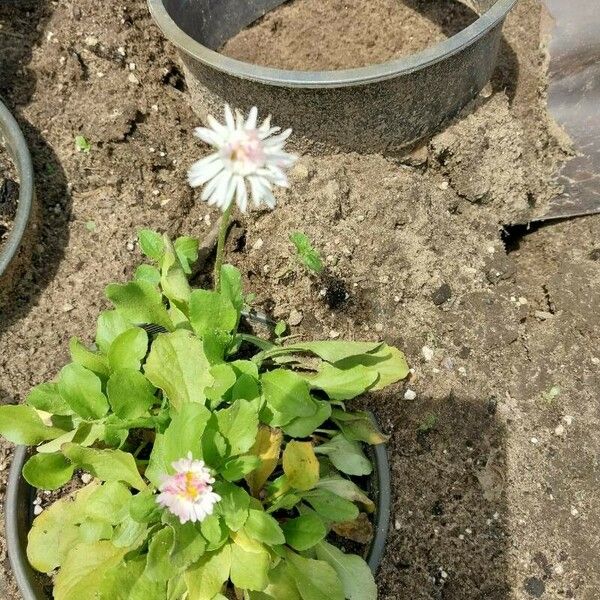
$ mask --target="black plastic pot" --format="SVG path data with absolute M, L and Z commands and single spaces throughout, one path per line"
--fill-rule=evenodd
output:
M 454 115 L 484 87 L 494 70 L 500 45 L 502 24 L 516 0 L 474 0 L 470 3 L 481 15 L 474 23 L 450 38 L 413 55 L 365 67 L 334 71 L 295 71 L 259 66 L 230 58 L 216 52 L 229 38 L 286 0 L 149 0 L 150 11 L 167 38 L 180 50 L 185 69 L 193 107 L 203 119 L 207 114 L 220 115 L 225 102 L 242 111 L 256 105 L 262 112 L 274 114 L 277 124 L 294 129 L 294 144 L 302 151 L 329 151 L 341 148 L 356 151 L 387 151 L 409 145 L 433 132 L 446 119 Z
M 40 577 L 29 564 L 26 553 L 27 537 L 34 517 L 33 510 L 33 501 L 35 497 L 35 491 L 25 480 L 22 475 L 22 469 L 28 457 L 29 449 L 23 445 L 16 448 L 10 471 L 5 499 L 5 526 L 9 559 L 17 584 L 24 600 L 49 600 L 50 596 L 45 591 Z M 390 470 L 385 444 L 371 448 L 375 469 L 369 491 L 376 504 L 374 538 L 366 559 L 373 573 L 377 571 L 383 557 L 389 525 L 391 503 Z
M 0 250 L 0 286 L 2 281 L 2 277 L 17 254 L 29 222 L 34 196 L 34 178 L 31 157 L 25 140 L 18 124 L 6 106 L 0 100 L 0 138 L 5 144 L 8 152 L 16 167 L 19 177 L 19 193 L 18 206 L 15 218 L 7 239 Z

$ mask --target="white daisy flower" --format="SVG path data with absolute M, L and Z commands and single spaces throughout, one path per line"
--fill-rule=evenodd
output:
M 271 127 L 269 116 L 261 125 L 257 126 L 258 111 L 256 107 L 252 108 L 246 121 L 238 111 L 235 118 L 229 106 L 225 106 L 225 124 L 221 124 L 211 116 L 207 117 L 210 128 L 196 128 L 195 135 L 218 151 L 192 165 L 188 172 L 188 182 L 193 187 L 205 186 L 201 198 L 210 205 L 216 205 L 224 211 L 228 209 L 234 198 L 240 210 L 245 214 L 250 194 L 254 206 L 258 207 L 263 203 L 273 209 L 276 203 L 272 192 L 273 186 L 288 187 L 288 181 L 284 171 L 294 164 L 297 157 L 284 151 L 285 142 L 291 133 L 291 128 L 280 133 L 280 127 Z
M 181 523 L 202 521 L 209 515 L 213 513 L 214 505 L 221 500 L 220 496 L 212 491 L 212 486 L 214 479 L 202 460 L 194 460 L 190 451 L 187 457 L 171 463 L 176 474 L 165 477 L 159 488 L 160 493 L 157 498 L 157 502 L 179 518 Z

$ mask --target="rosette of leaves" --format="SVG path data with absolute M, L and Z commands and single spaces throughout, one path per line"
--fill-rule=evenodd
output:
M 41 489 L 58 489 L 72 479 L 76 470 L 88 471 L 94 478 L 90 484 L 56 501 L 36 518 L 29 534 L 27 553 L 33 568 L 53 576 L 55 600 L 99 599 L 104 600 L 219 600 L 227 597 L 251 600 L 369 600 L 377 597 L 375 582 L 363 558 L 345 553 L 327 540 L 332 529 L 342 535 L 375 509 L 372 501 L 354 480 L 373 472 L 363 446 L 386 441 L 366 413 L 347 410 L 346 402 L 366 392 L 378 390 L 407 376 L 408 369 L 402 352 L 383 343 L 328 341 L 278 345 L 237 331 L 244 303 L 240 273 L 230 265 L 223 266 L 220 290 L 191 289 L 188 279 L 199 248 L 196 241 L 185 236 L 173 242 L 151 231 L 140 232 L 141 251 L 154 263 L 138 267 L 132 282 L 108 285 L 106 293 L 114 308 L 99 314 L 94 345 L 87 347 L 76 338 L 70 342 L 71 359 L 54 380 L 34 387 L 23 405 L 0 407 L 0 432 L 10 441 L 37 447 L 22 472 L 29 483 Z M 214 471 L 214 490 L 221 496 L 214 513 L 199 523 L 182 523 L 155 501 L 162 477 L 173 473 L 173 462 L 191 453 Z

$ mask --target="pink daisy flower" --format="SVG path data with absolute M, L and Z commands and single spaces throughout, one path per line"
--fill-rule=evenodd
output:
M 165 477 L 159 488 L 160 493 L 157 498 L 157 502 L 179 518 L 181 523 L 202 521 L 209 515 L 213 513 L 214 505 L 221 500 L 220 496 L 213 492 L 214 479 L 202 460 L 194 460 L 190 451 L 187 457 L 176 461 L 172 463 L 175 474 Z

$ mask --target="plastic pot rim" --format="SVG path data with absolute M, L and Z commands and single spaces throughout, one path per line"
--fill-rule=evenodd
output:
M 19 195 L 17 211 L 7 239 L 0 250 L 0 277 L 4 274 L 17 252 L 21 243 L 29 221 L 34 197 L 34 179 L 32 161 L 25 139 L 17 122 L 4 103 L 0 99 L 0 137 L 4 138 L 7 150 L 16 167 L 19 177 Z
M 257 65 L 228 57 L 206 47 L 183 31 L 166 10 L 163 0 L 147 0 L 151 14 L 166 37 L 185 54 L 208 66 L 232 76 L 278 87 L 323 89 L 365 85 L 388 80 L 424 69 L 466 49 L 501 23 L 517 0 L 498 0 L 474 22 L 456 34 L 420 52 L 382 63 L 355 68 L 339 70 L 309 71 L 288 70 Z

